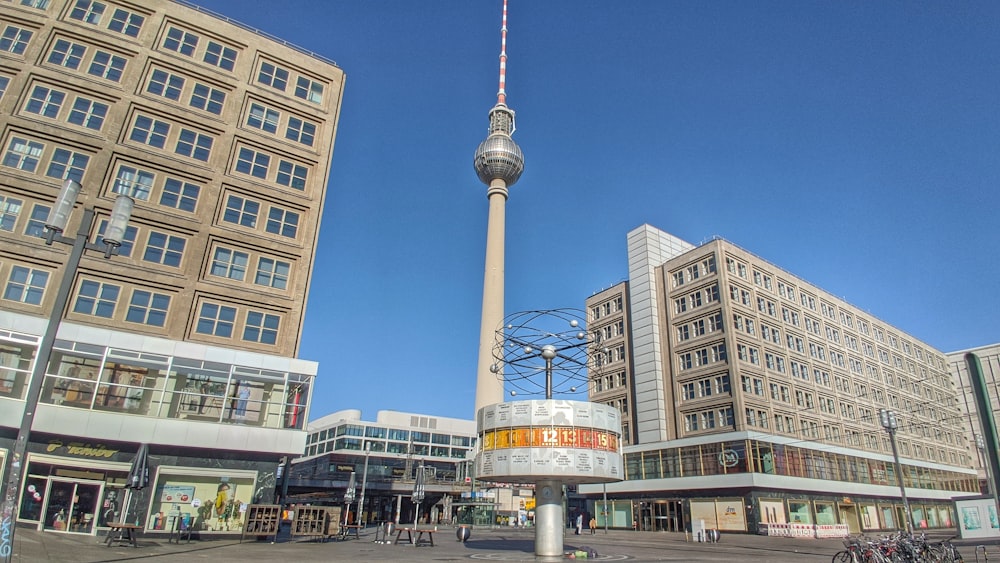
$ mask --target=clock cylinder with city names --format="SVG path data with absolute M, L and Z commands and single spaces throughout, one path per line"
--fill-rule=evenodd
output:
M 508 482 L 536 482 L 543 479 L 557 479 L 566 483 L 600 483 L 620 481 L 623 477 L 621 446 L 621 418 L 618 409 L 598 403 L 562 400 L 527 400 L 488 405 L 477 412 L 477 425 L 479 438 L 476 465 L 476 478 Z

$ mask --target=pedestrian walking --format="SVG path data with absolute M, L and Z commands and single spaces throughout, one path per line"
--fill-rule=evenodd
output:
M 581 535 L 582 531 L 583 521 L 583 515 L 584 514 L 580 513 L 577 516 L 576 523 L 576 527 L 575 534 L 577 535 Z
M 592 517 L 590 520 L 589 525 L 590 530 L 592 535 L 596 535 L 597 525 L 596 517 Z

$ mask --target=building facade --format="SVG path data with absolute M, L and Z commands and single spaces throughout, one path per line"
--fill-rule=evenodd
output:
M 363 421 L 359 410 L 344 410 L 327 415 L 309 423 L 305 455 L 292 461 L 287 480 L 287 502 L 335 505 L 343 505 L 353 477 L 355 494 L 350 518 L 368 523 L 385 522 L 412 523 L 417 516 L 416 507 L 412 500 L 417 473 L 423 467 L 426 496 L 420 507 L 420 521 L 441 524 L 478 512 L 480 518 L 495 511 L 499 487 L 476 483 L 471 471 L 476 438 L 475 421 L 391 411 L 378 411 L 375 421 Z M 468 494 L 477 488 L 481 491 L 494 490 L 489 496 Z
M 992 412 L 988 414 L 992 419 L 995 427 L 1000 421 L 1000 343 L 949 353 L 947 359 L 951 373 L 956 382 L 959 392 L 959 398 L 966 416 L 965 421 L 969 443 L 975 450 L 972 458 L 981 486 L 982 494 L 990 493 L 988 465 L 984 449 L 986 445 L 978 407 L 976 402 L 965 356 L 970 352 L 979 358 Z
M 603 509 L 600 487 L 581 486 L 599 517 L 606 512 L 611 526 L 656 530 L 689 530 L 693 521 L 703 520 L 712 528 L 756 532 L 790 525 L 841 526 L 853 533 L 904 527 L 905 517 L 889 435 L 880 423 L 880 409 L 895 411 L 900 425 L 896 432 L 903 477 L 914 527 L 953 527 L 952 497 L 978 493 L 959 395 L 943 353 L 833 295 L 727 241 L 714 240 L 695 246 L 645 224 L 628 234 L 629 280 L 587 299 L 590 326 L 599 329 L 625 321 L 624 337 L 604 339 L 593 359 L 590 392 L 594 401 L 622 401 L 634 393 L 631 404 L 620 406 L 636 442 L 625 448 L 627 481 L 607 486 L 609 506 Z M 607 388 L 607 374 L 628 391 Z M 618 300 L 627 305 L 612 313 Z
M 302 454 L 316 363 L 297 359 L 345 78 L 336 63 L 186 2 L 167 0 L 14 0 L 0 3 L 0 366 L 0 457 L 6 473 L 35 362 L 47 362 L 25 468 L 18 523 L 48 530 L 90 533 L 127 510 L 150 530 L 167 530 L 182 520 L 206 533 L 238 529 L 245 504 L 271 500 L 279 459 Z M 47 217 L 66 179 L 82 185 L 66 231 L 100 244 L 116 197 L 129 196 L 135 206 L 115 256 L 87 250 L 74 270 L 66 271 L 68 249 L 45 241 Z M 121 507 L 125 474 L 140 444 L 149 444 L 152 483 Z M 59 283 L 68 277 L 71 283 L 66 309 L 54 312 Z M 56 330 L 51 357 L 36 358 L 43 336 Z

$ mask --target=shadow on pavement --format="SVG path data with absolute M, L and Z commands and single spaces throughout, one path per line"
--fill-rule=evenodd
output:
M 534 553 L 535 543 L 534 539 L 529 540 L 524 539 L 490 538 L 492 539 L 469 540 L 464 544 L 467 549 L 490 551 L 513 551 L 527 553 Z

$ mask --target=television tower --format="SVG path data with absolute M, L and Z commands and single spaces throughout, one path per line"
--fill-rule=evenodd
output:
M 488 186 L 487 195 L 489 206 L 480 338 L 478 356 L 475 412 L 484 406 L 504 402 L 504 389 L 502 370 L 493 367 L 493 346 L 504 317 L 504 276 L 505 206 L 508 195 L 508 188 L 517 182 L 523 171 L 524 163 L 522 151 L 511 137 L 515 129 L 514 122 L 515 113 L 506 104 L 505 78 L 506 70 L 507 0 L 504 0 L 501 39 L 499 86 L 496 105 L 489 111 L 489 134 L 475 151 L 474 164 L 478 176 L 482 182 Z

